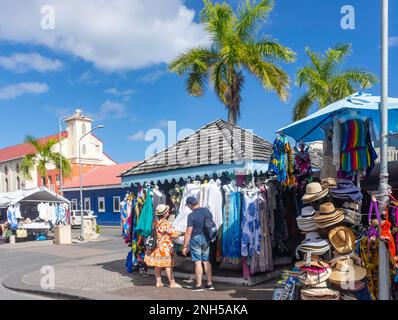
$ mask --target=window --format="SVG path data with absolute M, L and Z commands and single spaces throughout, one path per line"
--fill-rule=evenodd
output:
M 8 175 L 8 166 L 5 166 L 5 175 Z
M 53 179 L 52 178 L 54 177 L 50 176 L 48 178 L 48 184 L 51 185 L 53 184 Z
M 105 208 L 105 197 L 98 197 L 98 212 L 101 212 L 102 213 L 106 211 Z
M 86 155 L 87 149 L 85 144 L 83 144 L 82 149 L 82 154 L 85 155 Z
M 84 210 L 91 210 L 91 207 L 90 198 L 84 198 Z
M 60 183 L 60 176 L 58 173 L 56 176 L 56 184 L 59 185 Z
M 5 186 L 6 192 L 9 192 L 9 185 L 7 177 L 5 180 Z
M 100 153 L 100 145 L 95 145 L 96 152 L 99 153 Z
M 71 210 L 73 211 L 77 210 L 77 199 L 72 199 L 71 202 Z
M 84 124 L 82 124 L 82 135 L 85 135 L 86 133 L 86 125 Z
M 113 197 L 113 211 L 116 212 L 120 212 L 120 197 Z
M 16 172 L 19 173 L 20 171 L 20 167 L 18 163 L 16 166 Z
M 17 186 L 17 190 L 20 190 L 21 188 L 21 182 L 19 177 L 16 178 Z

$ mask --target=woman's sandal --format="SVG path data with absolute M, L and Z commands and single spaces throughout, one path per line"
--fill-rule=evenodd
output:
M 182 286 L 177 283 L 173 284 L 170 284 L 169 287 L 174 289 L 175 288 L 182 288 Z
M 160 285 L 156 284 L 156 288 L 162 288 L 165 286 L 162 284 Z

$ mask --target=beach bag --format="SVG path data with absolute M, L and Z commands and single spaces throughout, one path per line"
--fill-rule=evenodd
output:
M 218 232 L 217 227 L 214 221 L 210 218 L 206 218 L 204 224 L 204 234 L 206 237 L 210 242 L 214 242 L 216 239 Z
M 16 230 L 16 238 L 26 238 L 28 237 L 27 230 L 26 230 L 22 228 L 18 228 L 20 229 Z
M 150 236 L 145 239 L 144 244 L 147 251 L 151 252 L 155 250 L 157 246 L 157 233 L 156 228 L 154 228 Z

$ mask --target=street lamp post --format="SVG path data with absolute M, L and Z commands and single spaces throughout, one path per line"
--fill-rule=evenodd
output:
M 81 225 L 81 240 L 84 241 L 84 223 L 83 204 L 83 182 L 82 173 L 81 154 L 81 142 L 83 138 L 90 134 L 95 130 L 104 128 L 104 126 L 103 125 L 99 125 L 94 128 L 82 136 L 79 140 L 79 148 L 78 152 L 79 164 L 79 168 L 80 188 L 80 205 Z
M 388 194 L 389 190 L 388 179 L 388 159 L 387 155 L 388 147 L 388 32 L 388 0 L 381 0 L 381 18 L 382 22 L 381 33 L 381 100 L 379 108 L 380 110 L 381 127 L 380 134 L 380 180 L 379 193 L 382 195 L 380 209 L 383 213 L 388 203 L 389 199 Z M 390 281 L 389 254 L 386 245 L 383 241 L 379 240 L 379 300 L 390 300 Z
M 62 156 L 62 145 L 61 141 L 62 135 L 62 126 L 61 122 L 68 117 L 64 116 L 63 116 L 59 118 L 59 144 L 60 162 L 60 187 L 59 192 L 60 190 L 60 195 L 63 196 L 63 173 Z

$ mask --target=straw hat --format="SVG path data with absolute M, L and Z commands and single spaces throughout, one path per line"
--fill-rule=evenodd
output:
M 352 230 L 347 227 L 343 226 L 339 226 L 331 229 L 328 236 L 332 245 L 337 252 L 341 254 L 347 254 L 352 252 L 355 248 L 355 239 L 356 241 L 355 235 Z
M 303 300 L 338 300 L 340 296 L 340 295 L 339 291 L 330 289 L 327 286 L 326 282 L 322 282 L 309 288 L 302 289 L 301 292 L 301 296 Z
M 310 261 L 307 261 L 308 255 L 308 253 L 306 253 L 304 259 L 304 260 L 296 262 L 295 265 L 296 268 L 312 267 L 321 268 L 327 268 L 331 266 L 325 262 L 317 255 L 311 255 Z
M 305 285 L 311 286 L 319 284 L 328 280 L 332 274 L 332 270 L 329 266 L 329 268 L 325 268 L 325 269 L 322 273 L 307 271 L 303 271 L 299 273 L 298 279 Z
M 334 225 L 344 220 L 344 213 L 342 209 L 336 209 L 333 203 L 325 203 L 320 206 L 320 208 L 319 212 L 315 214 L 314 219 L 316 223 L 316 225 L 320 228 L 326 228 Z
M 156 207 L 156 216 L 160 216 L 164 215 L 168 210 L 169 212 L 169 206 L 167 205 L 161 204 Z
M 361 280 L 366 277 L 367 272 L 365 268 L 362 267 L 355 264 L 351 258 L 347 258 L 338 261 L 333 269 L 333 271 L 329 279 L 333 283 L 339 284 L 343 284 L 347 285 L 347 287 L 356 282 Z
M 313 202 L 319 200 L 323 198 L 329 193 L 329 189 L 322 189 L 322 187 L 320 183 L 316 182 L 313 182 L 306 185 L 306 193 L 303 195 L 302 200 L 304 203 L 308 203 Z
M 308 232 L 314 231 L 318 229 L 313 218 L 316 212 L 314 208 L 310 206 L 308 207 L 303 207 L 301 211 L 301 215 L 296 218 L 298 227 L 301 231 Z
M 328 189 L 337 188 L 337 183 L 335 179 L 333 178 L 326 178 L 321 180 L 321 184 L 323 189 L 330 188 Z
M 299 258 L 299 251 L 303 252 L 308 254 L 309 253 L 320 256 L 330 250 L 330 243 L 328 239 L 322 239 L 319 234 L 318 232 L 310 232 L 306 234 L 305 239 L 296 249 L 296 258 L 300 259 Z

